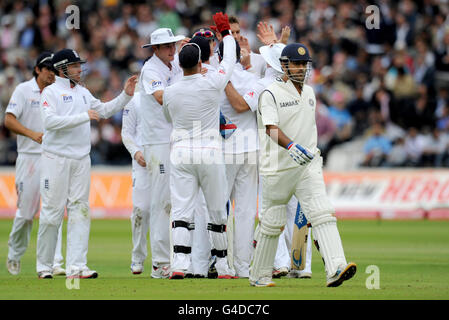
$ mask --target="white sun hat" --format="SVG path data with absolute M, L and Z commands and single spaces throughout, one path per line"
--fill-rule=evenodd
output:
M 286 45 L 282 43 L 277 43 L 269 45 L 263 46 L 259 48 L 260 53 L 266 62 L 274 69 L 279 72 L 283 72 L 280 61 L 281 54 Z
M 150 37 L 150 43 L 143 45 L 142 48 L 144 48 L 155 45 L 170 43 L 177 42 L 184 39 L 186 37 L 182 35 L 175 36 L 170 28 L 159 28 L 152 33 Z

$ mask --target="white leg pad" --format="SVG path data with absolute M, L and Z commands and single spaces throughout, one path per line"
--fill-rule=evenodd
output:
M 257 242 L 252 266 L 250 272 L 250 281 L 256 281 L 267 276 L 271 278 L 273 266 L 278 244 L 279 237 L 286 223 L 286 206 L 284 205 L 270 207 L 263 215 L 263 220 L 260 221 L 259 229 L 257 233 Z
M 347 264 L 344 253 L 340 236 L 338 231 L 335 217 L 328 215 L 328 219 L 320 219 L 320 224 L 312 224 L 312 231 L 320 253 L 324 261 L 325 267 L 326 272 L 328 277 L 333 276 L 337 270 L 338 266 Z

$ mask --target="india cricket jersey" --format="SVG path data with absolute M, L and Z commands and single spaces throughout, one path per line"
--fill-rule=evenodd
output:
M 278 171 L 294 168 L 300 166 L 296 162 L 292 160 L 286 149 L 280 146 L 267 135 L 265 131 L 265 126 L 270 125 L 275 125 L 281 129 L 287 137 L 309 150 L 314 154 L 318 151 L 317 144 L 317 130 L 315 117 L 316 101 L 312 87 L 304 84 L 301 96 L 291 81 L 285 82 L 279 78 L 261 94 L 259 101 L 258 121 L 260 144 L 260 159 L 261 157 L 260 170 L 261 174 L 272 174 Z

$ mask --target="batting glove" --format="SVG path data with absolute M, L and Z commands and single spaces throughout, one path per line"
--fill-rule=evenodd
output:
M 218 32 L 220 32 L 223 37 L 230 34 L 230 26 L 228 16 L 227 14 L 223 14 L 222 12 L 219 12 L 214 15 L 213 14 L 213 19 L 217 28 Z
M 288 151 L 293 160 L 297 162 L 298 164 L 303 165 L 310 163 L 313 160 L 314 156 L 312 153 L 298 144 L 295 144 L 292 140 L 287 146 Z

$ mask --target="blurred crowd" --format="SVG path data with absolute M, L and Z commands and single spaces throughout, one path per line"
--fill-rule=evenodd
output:
M 87 61 L 84 82 L 94 95 L 104 101 L 112 100 L 121 91 L 125 78 L 132 73 L 138 73 L 151 51 L 140 46 L 148 42 L 150 33 L 160 27 L 170 27 L 174 33 L 189 36 L 199 27 L 211 25 L 214 12 L 224 11 L 239 18 L 241 31 L 256 53 L 262 44 L 258 41 L 256 24 L 262 20 L 273 25 L 278 35 L 284 26 L 291 26 L 290 42 L 302 42 L 310 48 L 313 60 L 313 70 L 309 83 L 314 87 L 317 97 L 317 123 L 320 147 L 324 157 L 341 145 L 362 139 L 363 147 L 354 148 L 353 152 L 363 154 L 362 166 L 449 166 L 449 4 L 447 0 L 391 1 L 275 0 L 271 1 L 243 0 L 226 1 L 182 0 L 121 1 L 117 0 L 89 1 L 44 0 L 16 1 L 2 0 L 0 4 L 0 147 L 0 165 L 15 163 L 15 138 L 3 125 L 4 110 L 16 85 L 32 77 L 32 68 L 38 54 L 43 50 L 56 51 L 66 47 L 75 49 Z M 121 141 L 121 113 L 112 118 L 92 124 L 92 163 L 113 165 L 130 164 L 130 158 Z M 71 5 L 76 5 L 80 11 L 80 29 L 68 29 L 66 23 L 73 11 L 65 10 Z M 375 5 L 374 10 L 365 10 L 371 5 Z

